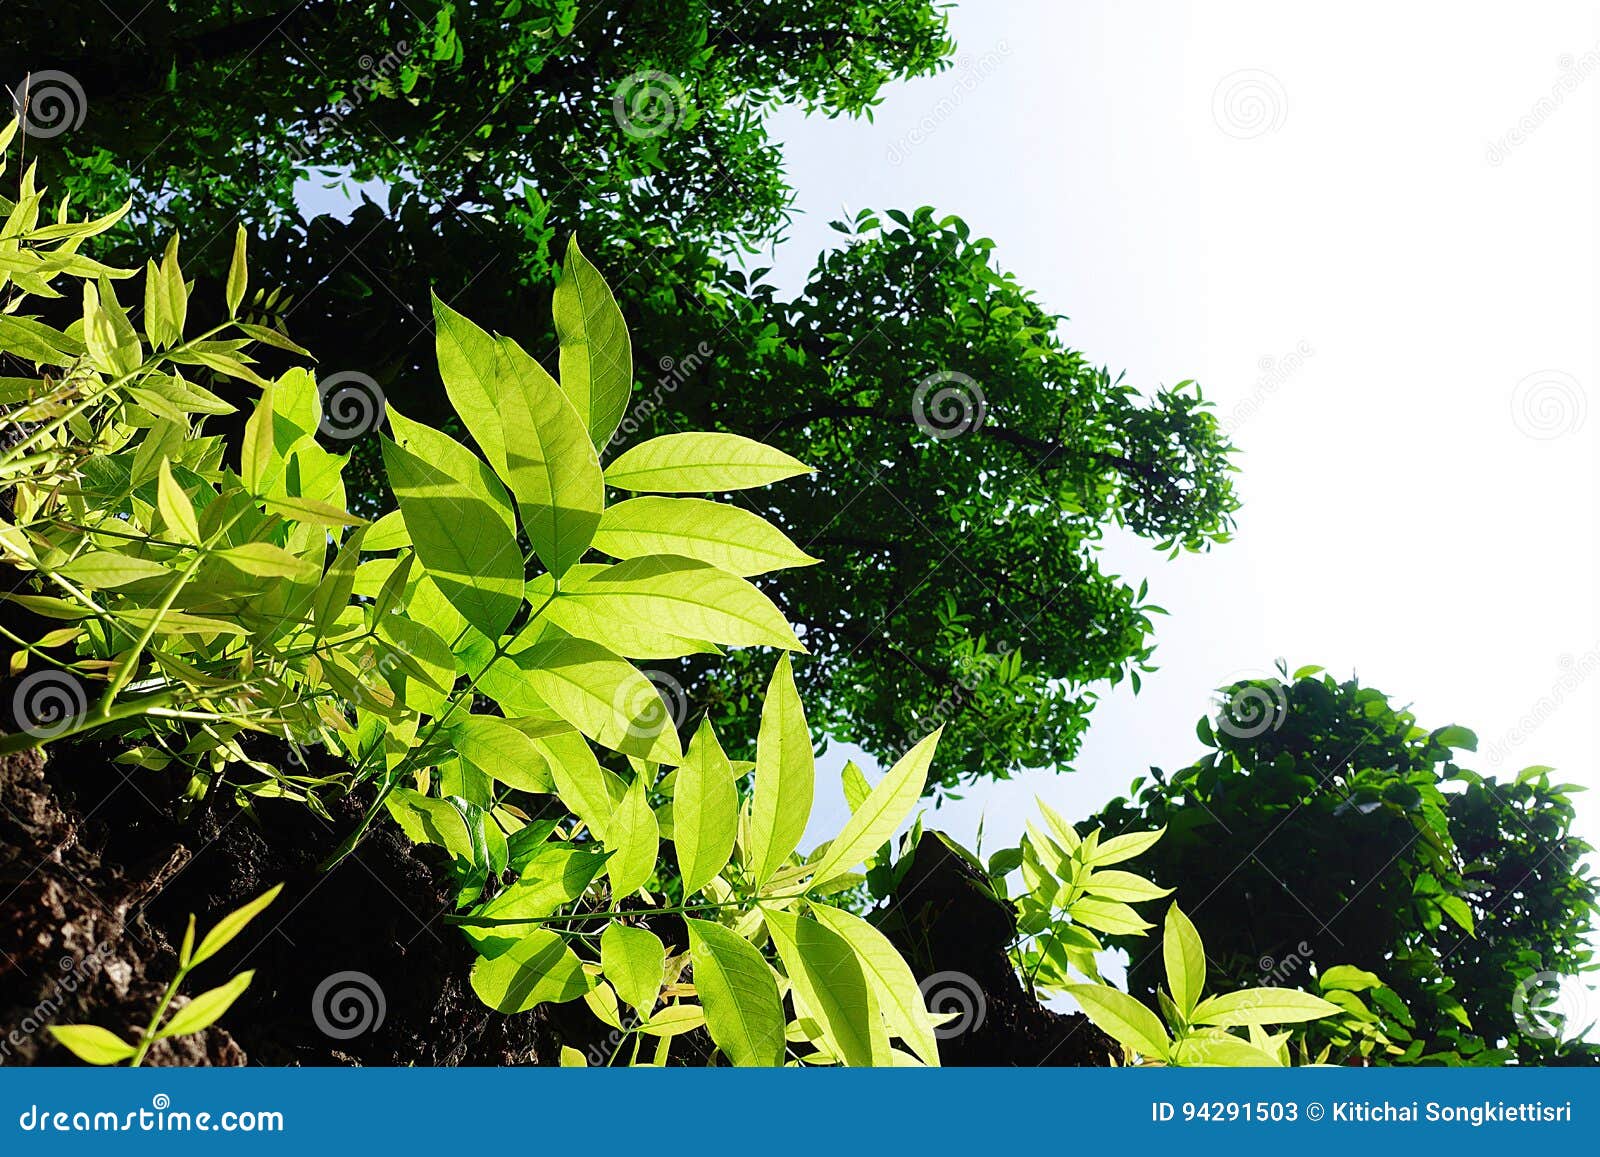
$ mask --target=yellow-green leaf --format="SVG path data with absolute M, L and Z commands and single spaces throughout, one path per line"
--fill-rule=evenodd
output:
M 781 1066 L 785 1047 L 785 1022 L 776 981 L 767 962 L 755 948 L 723 925 L 686 917 L 695 987 L 705 1014 L 707 1030 L 716 1044 L 738 1066 Z
M 626 410 L 633 386 L 631 343 L 621 311 L 601 274 L 582 252 L 575 236 L 568 243 L 562 277 L 553 294 L 553 316 L 560 344 L 560 385 L 586 426 L 594 447 L 606 447 Z
M 136 1048 L 104 1028 L 90 1025 L 77 1025 L 55 1026 L 47 1026 L 54 1038 L 81 1060 L 93 1065 L 110 1065 L 130 1058 L 137 1052 Z
M 216 1022 L 248 987 L 254 975 L 253 969 L 240 974 L 225 984 L 197 995 L 173 1015 L 157 1034 L 158 1039 L 198 1032 Z
M 693 895 L 713 879 L 727 864 L 734 846 L 738 823 L 738 797 L 734 772 L 715 735 L 709 720 L 703 720 L 691 741 L 683 763 L 677 771 L 673 797 L 674 840 L 685 899 Z
M 280 883 L 258 897 L 224 916 L 202 939 L 191 960 L 191 967 L 198 965 L 219 951 L 241 933 L 248 924 L 262 911 L 273 902 L 284 886 Z
M 942 731 L 941 727 L 918 743 L 900 759 L 857 808 L 816 866 L 814 878 L 816 886 L 823 888 L 838 874 L 856 867 L 892 836 L 920 799 L 930 765 Z
M 712 432 L 687 432 L 659 436 L 631 448 L 616 459 L 604 472 L 607 484 L 627 491 L 665 493 L 706 493 L 758 487 L 811 471 L 809 466 L 778 450 L 739 435 Z
M 914 974 L 893 944 L 880 931 L 858 916 L 830 906 L 813 903 L 810 908 L 817 920 L 849 944 L 860 963 L 891 1033 L 900 1038 L 927 1066 L 939 1066 L 939 1059 L 935 1027 Z
M 699 498 L 675 498 L 651 496 L 629 499 L 606 509 L 594 538 L 595 548 L 622 560 L 653 554 L 681 556 L 701 561 L 738 576 L 751 577 L 781 569 L 810 565 L 820 561 L 806 554 L 773 525 L 757 515 L 733 505 Z
M 620 998 L 639 1012 L 641 1017 L 648 1018 L 653 1010 L 665 977 L 665 949 L 660 939 L 646 929 L 631 927 L 614 921 L 606 925 L 601 935 L 600 946 L 602 971 Z
M 541 929 L 528 934 L 509 950 L 493 958 L 479 957 L 471 971 L 471 985 L 479 997 L 489 1006 L 508 1015 L 527 1011 L 542 1003 L 561 1003 L 582 997 L 592 985 L 580 960 L 556 933 Z
M 809 820 L 814 798 L 814 750 L 788 655 L 781 655 L 769 684 L 759 724 L 755 780 L 750 820 L 750 842 L 748 864 L 758 886 L 770 879 L 796 849 Z

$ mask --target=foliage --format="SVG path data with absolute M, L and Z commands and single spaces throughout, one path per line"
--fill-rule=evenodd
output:
M 1133 997 L 1105 984 L 1069 985 L 1065 987 L 1097 1025 L 1124 1046 L 1130 1056 L 1143 1058 L 1146 1062 L 1196 1066 L 1257 1067 L 1289 1064 L 1288 1033 L 1267 1033 L 1268 1026 L 1301 1023 L 1338 1013 L 1338 1006 L 1317 996 L 1285 988 L 1251 988 L 1205 998 L 1207 952 L 1194 926 L 1175 903 L 1169 907 L 1165 922 L 1162 952 L 1168 988 L 1158 993 L 1166 1025 Z M 1228 1031 L 1234 1028 L 1247 1029 L 1248 1040 Z
M 545 0 L 492 14 L 450 5 L 313 4 L 288 15 L 255 3 L 157 9 L 140 20 L 142 44 L 94 34 L 60 67 L 85 81 L 88 111 L 82 126 L 41 143 L 46 164 L 66 168 L 69 188 L 101 199 L 141 191 L 137 254 L 177 228 L 203 241 L 190 264 L 220 281 L 226 253 L 209 241 L 238 215 L 265 234 L 256 258 L 302 341 L 376 381 L 393 404 L 418 421 L 451 428 L 428 340 L 429 292 L 538 355 L 556 344 L 542 306 L 560 272 L 553 222 L 578 220 L 622 277 L 615 286 L 642 356 L 624 440 L 683 429 L 722 429 L 762 439 L 819 467 L 815 479 L 745 501 L 832 567 L 763 587 L 805 633 L 815 660 L 797 672 L 820 731 L 889 760 L 916 736 L 945 725 L 942 787 L 1071 760 L 1100 685 L 1150 670 L 1154 605 L 1141 585 L 1104 572 L 1095 546 L 1116 525 L 1165 546 L 1199 549 L 1227 538 L 1234 506 L 1226 438 L 1190 382 L 1147 398 L 1055 337 L 1060 322 L 993 265 L 993 243 L 927 210 L 858 215 L 843 251 L 824 257 L 795 301 L 724 262 L 732 250 L 753 255 L 780 235 L 790 195 L 762 118 L 780 102 L 835 115 L 869 113 L 884 83 L 941 68 L 951 49 L 941 6 L 840 0 L 625 5 L 578 14 L 571 0 Z M 692 659 L 673 671 L 731 740 L 748 741 L 765 667 L 736 655 L 728 665 Z M 345 219 L 304 217 L 294 187 L 312 171 L 380 190 Z M 374 517 L 387 501 L 376 444 L 357 440 L 346 479 L 353 511 Z M 77 7 L 24 4 L 41 39 L 80 16 Z M 947 439 L 964 401 L 979 427 Z M 0 47 L 0 60 L 19 75 L 30 63 Z M 296 52 L 252 51 L 264 40 Z
M 162 1023 L 167 1010 L 189 973 L 234 940 L 258 914 L 273 902 L 281 890 L 281 884 L 223 917 L 196 945 L 195 919 L 192 914 L 179 949 L 179 968 L 138 1040 L 130 1044 L 109 1030 L 91 1025 L 48 1026 L 51 1035 L 83 1061 L 95 1065 L 113 1065 L 126 1060 L 131 1068 L 139 1066 L 155 1041 L 196 1033 L 216 1022 L 249 986 L 255 973 L 251 969 L 239 974 L 226 983 L 196 995 Z
M 1375 1059 L 1493 1065 L 1513 1054 L 1525 1063 L 1548 1062 L 1583 1048 L 1529 1033 L 1517 1022 L 1518 990 L 1539 973 L 1576 974 L 1593 966 L 1587 937 L 1597 898 L 1584 857 L 1591 848 L 1571 833 L 1573 785 L 1552 784 L 1547 767 L 1531 767 L 1507 783 L 1461 767 L 1457 752 L 1476 750 L 1476 737 L 1462 726 L 1427 730 L 1380 691 L 1304 668 L 1289 676 L 1248 680 L 1224 689 L 1216 720 L 1201 719 L 1197 734 L 1212 752 L 1169 778 L 1157 771 L 1094 820 L 1114 829 L 1164 824 L 1169 836 L 1146 860 L 1153 880 L 1173 888 L 1203 929 L 1218 974 L 1231 984 L 1308 982 L 1334 958 L 1385 982 L 1367 1011 L 1390 1039 L 1407 1042 L 1399 1057 L 1380 1048 Z M 1152 992 L 1158 983 L 1148 962 L 1136 960 L 1129 977 L 1132 992 Z
M 34 642 L 18 635 L 19 654 L 71 688 L 105 677 L 98 705 L 0 739 L 11 750 L 87 735 L 132 742 L 131 762 L 191 764 L 204 790 L 297 797 L 317 808 L 320 792 L 370 792 L 369 824 L 385 807 L 411 839 L 441 845 L 455 866 L 462 929 L 479 954 L 471 984 L 487 1004 L 507 1014 L 580 998 L 626 1037 L 659 1036 L 658 1064 L 672 1036 L 700 1026 L 734 1063 L 938 1062 L 931 1022 L 908 968 L 880 933 L 825 899 L 852 883 L 852 871 L 899 827 L 922 795 L 938 732 L 918 742 L 866 797 L 838 835 L 803 862 L 795 854 L 812 810 L 813 747 L 787 654 L 778 661 L 762 708 L 752 787 L 741 805 L 736 769 L 705 722 L 685 749 L 656 688 L 627 660 L 749 646 L 803 649 L 780 613 L 748 580 L 709 563 L 749 541 L 697 498 L 643 536 L 613 535 L 614 562 L 585 561 L 606 518 L 606 488 L 695 493 L 761 486 L 807 469 L 783 453 L 729 434 L 681 434 L 650 441 L 599 464 L 631 384 L 627 334 L 608 286 L 573 243 L 557 314 L 564 336 L 559 383 L 518 347 L 435 302 L 441 372 L 458 415 L 485 456 L 391 408 L 383 456 L 399 509 L 371 526 L 343 511 L 340 457 L 317 446 L 321 390 L 303 369 L 260 383 L 235 472 L 181 406 L 163 416 L 146 396 L 200 397 L 175 368 L 193 353 L 208 369 L 259 381 L 243 359 L 248 339 L 184 338 L 187 297 L 175 250 L 146 270 L 145 338 L 133 329 L 107 279 L 86 283 L 81 340 L 35 320 L 5 331 L 7 354 L 66 372 L 13 382 L 19 440 L 7 453 L 14 519 L 0 527 L 6 560 L 46 594 L 10 594 L 12 602 L 72 624 Z M 351 770 L 314 781 L 249 756 L 241 738 L 261 731 L 327 749 Z M 630 904 L 641 891 L 653 916 L 694 913 L 675 955 Z M 30 192 L 6 230 L 31 257 L 41 240 L 29 219 Z M 226 293 L 229 313 L 239 310 L 247 285 L 242 236 Z M 807 561 L 773 530 L 763 568 Z M 661 860 L 662 837 L 675 844 L 681 880 Z M 663 888 L 676 887 L 682 904 L 660 903 Z
M 757 509 L 830 565 L 787 577 L 778 596 L 816 658 L 801 673 L 808 700 L 821 705 L 820 727 L 883 758 L 935 724 L 946 726 L 944 786 L 1067 762 L 1076 753 L 1099 682 L 1117 683 L 1151 669 L 1153 604 L 1144 585 L 1102 570 L 1097 546 L 1111 527 L 1144 537 L 1166 550 L 1201 550 L 1228 539 L 1235 505 L 1227 438 L 1196 386 L 1187 382 L 1146 397 L 1060 340 L 1060 322 L 994 263 L 993 242 L 971 235 L 965 222 L 923 210 L 861 215 L 848 225 L 848 244 L 821 257 L 801 296 L 786 302 L 767 283 L 723 275 L 710 308 L 655 323 L 675 344 L 648 347 L 680 357 L 674 373 L 636 407 L 645 431 L 688 425 L 750 431 L 818 467 L 793 488 L 759 497 Z M 712 353 L 685 369 L 681 351 L 695 348 Z M 742 700 L 728 697 L 726 725 L 733 726 Z M 842 591 L 850 613 L 836 613 Z

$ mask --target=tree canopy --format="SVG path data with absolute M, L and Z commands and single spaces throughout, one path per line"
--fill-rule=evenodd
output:
M 1296 984 L 1338 962 L 1372 972 L 1401 998 L 1415 1022 L 1410 1057 L 1495 1063 L 1502 1047 L 1525 1063 L 1559 1063 L 1589 1054 L 1528 1018 L 1540 974 L 1578 975 L 1593 959 L 1587 936 L 1599 894 L 1583 859 L 1592 848 L 1573 833 L 1572 786 L 1553 782 L 1548 767 L 1532 766 L 1507 783 L 1471 771 L 1460 753 L 1476 750 L 1476 736 L 1463 726 L 1426 729 L 1381 691 L 1307 668 L 1290 679 L 1256 679 L 1226 687 L 1218 715 L 1197 725 L 1208 755 L 1167 777 L 1158 770 L 1091 821 L 1112 831 L 1165 825 L 1167 833 L 1143 861 L 1152 879 L 1172 888 L 1205 937 L 1213 970 L 1233 982 Z M 1150 993 L 1158 981 L 1160 964 L 1140 949 L 1131 959 L 1130 992 Z
M 763 500 L 762 511 L 828 567 L 805 572 L 779 595 L 815 656 L 796 669 L 824 734 L 852 737 L 885 759 L 926 726 L 947 725 L 944 786 L 1071 759 L 1100 685 L 1140 676 L 1152 656 L 1152 606 L 1142 586 L 1103 571 L 1095 546 L 1116 525 L 1166 548 L 1201 549 L 1227 538 L 1234 506 L 1226 439 L 1193 383 L 1141 391 L 1061 341 L 1057 317 L 1000 268 L 992 242 L 929 210 L 859 215 L 793 301 L 735 261 L 779 236 L 791 198 L 763 116 L 781 102 L 832 115 L 869 113 L 886 81 L 941 68 L 950 50 L 943 10 L 933 5 L 804 0 L 756 6 L 681 2 L 586 9 L 565 1 L 514 5 L 494 19 L 455 4 L 414 9 L 390 4 L 225 5 L 159 9 L 122 37 L 95 22 L 73 58 L 49 62 L 83 82 L 83 122 L 34 144 L 35 152 L 78 198 L 103 205 L 141 193 L 122 251 L 143 253 L 157 235 L 184 230 L 191 271 L 220 280 L 227 248 L 212 239 L 237 218 L 263 236 L 252 252 L 258 283 L 278 288 L 258 317 L 324 354 L 323 377 L 350 376 L 425 422 L 452 420 L 434 362 L 430 291 L 555 366 L 548 304 L 558 275 L 556 222 L 581 222 L 585 246 L 611 281 L 632 331 L 638 370 L 633 407 L 613 448 L 678 428 L 718 428 L 769 441 L 818 466 L 809 484 Z M 741 661 L 710 680 L 695 662 L 663 672 L 735 730 L 763 678 Z M 303 214 L 296 193 L 318 173 L 383 190 L 345 217 Z M 382 511 L 374 442 L 354 442 L 356 507 Z M 83 13 L 36 4 L 40 41 Z M 10 74 L 39 67 L 16 45 L 0 54 Z

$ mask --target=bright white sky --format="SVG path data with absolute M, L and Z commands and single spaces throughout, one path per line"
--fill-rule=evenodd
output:
M 1048 309 L 1069 315 L 1066 340 L 1144 387 L 1194 378 L 1238 425 L 1244 506 L 1237 540 L 1211 554 L 1169 562 L 1133 543 L 1112 546 L 1114 570 L 1150 578 L 1152 598 L 1172 613 L 1157 625 L 1159 671 L 1136 698 L 1125 686 L 1101 702 L 1073 774 L 1034 774 L 977 789 L 929 820 L 966 839 L 986 812 L 986 847 L 1013 843 L 1039 794 L 1073 818 L 1089 815 L 1151 764 L 1175 769 L 1200 754 L 1192 728 L 1219 682 L 1269 670 L 1275 657 L 1351 673 L 1413 705 L 1424 727 L 1458 722 L 1480 733 L 1480 771 L 1508 773 L 1535 762 L 1556 765 L 1567 780 L 1594 786 L 1600 661 L 1594 561 L 1596 412 L 1594 141 L 1600 104 L 1600 27 L 1589 4 L 1344 3 L 1337 11 L 1270 2 L 971 1 L 953 13 L 961 64 L 942 76 L 891 86 L 874 122 L 778 117 L 801 216 L 775 263 L 779 284 L 798 289 L 817 251 L 840 240 L 826 225 L 849 210 L 930 205 L 964 216 Z M 821 775 L 813 839 L 836 831 L 845 811 L 833 774 Z M 1600 838 L 1600 795 L 1579 799 L 1585 833 Z M 1545 717 L 1517 746 L 1506 741 L 1524 715 Z M 1563 689 L 1573 669 L 1592 677 Z M 1523 122 L 1521 143 L 1502 141 Z

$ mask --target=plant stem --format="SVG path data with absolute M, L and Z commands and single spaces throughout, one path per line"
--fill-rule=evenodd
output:
M 141 1034 L 140 1041 L 135 1055 L 130 1059 L 129 1067 L 138 1067 L 154 1042 L 162 1018 L 183 979 L 187 973 L 187 969 L 180 968 L 167 988 L 149 1022 Z

